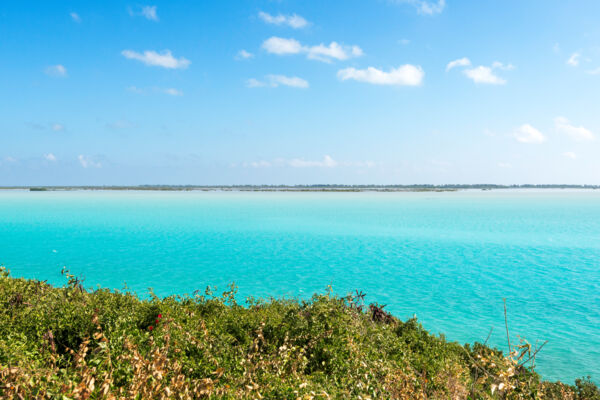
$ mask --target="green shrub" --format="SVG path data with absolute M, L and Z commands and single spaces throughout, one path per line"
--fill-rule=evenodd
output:
M 508 355 L 481 344 L 463 346 L 430 334 L 414 318 L 404 322 L 387 313 L 381 305 L 365 306 L 363 293 L 345 297 L 334 296 L 331 291 L 313 296 L 310 301 L 279 299 L 261 300 L 249 298 L 244 307 L 237 303 L 235 285 L 220 295 L 213 295 L 214 288 L 192 296 L 141 299 L 134 294 L 103 289 L 86 291 L 79 280 L 67 273 L 68 284 L 63 287 L 53 287 L 43 282 L 11 278 L 6 270 L 0 268 L 0 398 L 116 398 L 165 399 L 219 398 L 308 399 L 330 398 L 455 399 L 600 399 L 598 387 L 588 379 L 577 380 L 574 385 L 541 381 L 538 374 L 521 365 L 526 358 L 517 351 Z

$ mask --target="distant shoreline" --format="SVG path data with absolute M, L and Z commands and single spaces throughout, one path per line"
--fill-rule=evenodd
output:
M 536 185 L 532 184 L 520 185 L 504 185 L 481 184 L 477 185 L 221 185 L 210 186 L 196 185 L 150 185 L 128 186 L 0 186 L 0 190 L 58 191 L 228 191 L 251 192 L 443 192 L 465 190 L 527 189 L 589 189 L 593 190 L 600 189 L 600 185 Z

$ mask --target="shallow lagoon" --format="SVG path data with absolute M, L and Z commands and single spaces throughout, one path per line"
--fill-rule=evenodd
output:
M 0 261 L 15 275 L 63 283 L 60 271 L 64 265 L 85 278 L 86 286 L 127 287 L 143 295 L 151 286 L 158 295 L 190 293 L 209 284 L 222 287 L 235 280 L 241 296 L 307 296 L 330 285 L 341 295 L 358 288 L 367 293 L 367 301 L 377 301 L 401 318 L 416 316 L 432 332 L 443 332 L 448 339 L 463 342 L 484 341 L 493 326 L 490 343 L 501 347 L 506 345 L 502 299 L 507 298 L 511 333 L 534 341 L 549 341 L 538 357 L 539 370 L 545 378 L 569 381 L 589 373 L 597 383 L 600 375 L 600 190 L 518 190 L 382 193 L 189 192 L 105 191 L 30 192 L 6 189 L 0 192 Z

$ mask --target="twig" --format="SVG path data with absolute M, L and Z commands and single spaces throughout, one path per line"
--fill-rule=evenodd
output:
M 490 372 L 480 365 L 475 360 L 470 354 L 467 349 L 461 346 L 461 347 L 465 352 L 471 361 L 475 366 L 483 371 L 486 375 L 498 380 L 498 377 Z
M 477 367 L 475 370 L 475 380 L 474 378 L 471 385 L 471 389 L 470 393 L 473 394 L 474 392 L 475 383 L 476 383 L 479 377 L 479 370 Z M 483 344 L 485 346 L 487 343 L 492 333 L 493 329 L 493 327 L 491 327 L 490 332 L 489 332 L 487 337 Z M 471 358 L 473 361 L 473 362 L 475 361 Z
M 523 365 L 530 361 L 533 357 L 534 360 L 536 355 L 544 346 L 544 345 L 548 343 L 548 340 L 546 340 L 533 354 L 533 355 L 529 357 L 526 361 L 521 364 L 522 365 Z
M 531 369 L 533 373 L 535 369 L 535 360 L 536 362 L 535 352 L 534 352 L 532 362 Z M 536 349 L 535 351 L 537 351 L 538 347 L 539 340 L 536 339 L 535 349 Z
M 507 319 L 507 315 L 506 298 L 503 298 L 504 308 L 505 325 L 506 329 L 507 339 L 508 342 L 509 354 L 512 353 L 512 350 L 509 335 L 509 331 Z
M 493 331 L 493 327 L 491 327 L 490 332 L 489 332 L 487 337 L 483 344 L 485 346 L 487 343 L 489 339 L 490 338 Z

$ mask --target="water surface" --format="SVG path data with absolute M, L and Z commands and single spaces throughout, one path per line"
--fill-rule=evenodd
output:
M 158 295 L 189 293 L 213 284 L 221 288 L 235 280 L 242 296 L 307 296 L 330 285 L 341 295 L 357 288 L 367 292 L 367 300 L 387 304 L 387 308 L 402 319 L 416 315 L 431 332 L 443 332 L 449 340 L 464 342 L 483 341 L 492 327 L 491 345 L 506 346 L 502 299 L 507 299 L 511 332 L 534 342 L 550 341 L 538 356 L 539 370 L 545 378 L 567 380 L 590 374 L 597 383 L 600 378 L 600 190 L 515 190 L 407 193 L 368 193 L 126 192 L 95 191 L 33 192 L 4 190 L 0 192 L 0 261 L 16 275 L 64 283 L 59 271 L 64 265 L 85 278 L 86 286 L 128 287 L 142 294 L 151 286 Z

